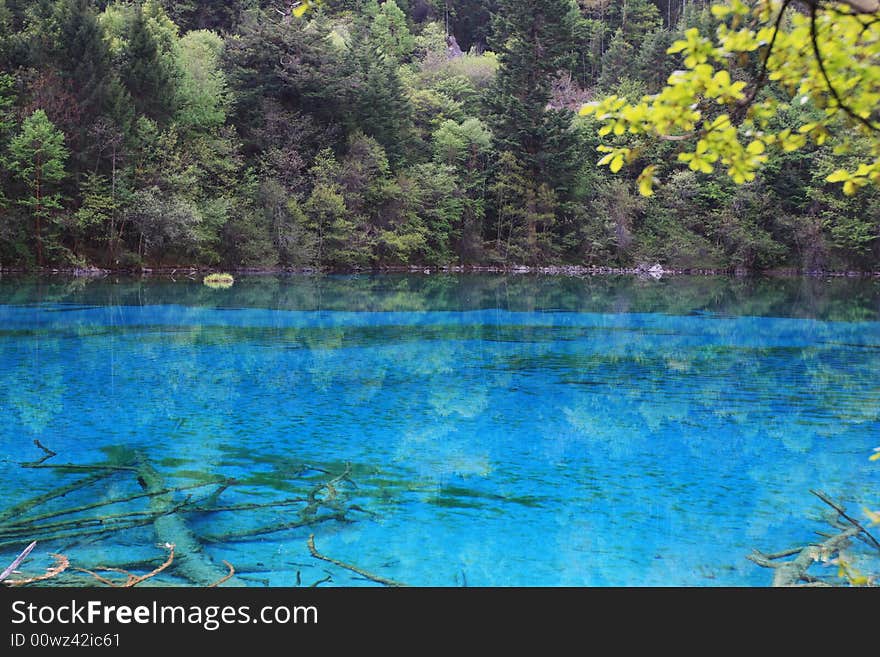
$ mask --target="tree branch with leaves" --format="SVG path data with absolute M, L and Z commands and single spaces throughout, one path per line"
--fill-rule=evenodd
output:
M 677 141 L 681 146 L 676 158 L 695 172 L 710 173 L 721 167 L 737 184 L 751 181 L 766 162 L 771 148 L 786 152 L 802 149 L 810 140 L 820 146 L 827 143 L 838 154 L 849 153 L 856 138 L 867 139 L 871 150 L 852 170 L 838 169 L 826 177 L 829 182 L 843 183 L 844 194 L 851 195 L 866 184 L 880 184 L 880 2 L 876 0 L 845 0 L 833 3 L 822 0 L 760 0 L 747 4 L 737 0 L 710 8 L 718 26 L 712 36 L 690 27 L 669 49 L 669 54 L 682 53 L 684 68 L 673 72 L 661 92 L 633 101 L 613 95 L 584 106 L 579 113 L 594 116 L 601 125 L 599 134 L 612 139 L 597 148 L 605 154 L 598 162 L 614 172 L 641 159 L 645 145 L 654 140 Z M 775 129 L 773 119 L 788 104 L 814 106 L 820 118 L 793 128 Z M 652 195 L 657 164 L 648 163 L 638 177 L 640 193 Z M 750 65 L 758 73 L 748 75 Z

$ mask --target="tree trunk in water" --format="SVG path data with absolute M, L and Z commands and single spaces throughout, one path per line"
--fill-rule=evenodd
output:
M 154 523 L 156 534 L 161 542 L 175 545 L 175 569 L 194 584 L 203 587 L 208 586 L 219 580 L 227 574 L 227 568 L 215 563 L 203 550 L 201 543 L 189 528 L 181 515 L 173 512 L 174 500 L 170 494 L 151 496 L 150 503 L 150 510 L 159 514 Z M 166 489 L 165 483 L 160 473 L 141 454 L 137 462 L 137 470 L 142 487 L 147 492 L 158 492 Z M 244 582 L 235 576 L 223 582 L 232 586 L 246 586 Z

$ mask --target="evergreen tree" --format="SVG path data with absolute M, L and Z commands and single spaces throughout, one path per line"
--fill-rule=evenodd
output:
M 622 29 L 617 29 L 609 45 L 602 58 L 602 70 L 598 82 L 599 87 L 603 89 L 611 89 L 623 78 L 634 73 L 633 61 L 635 57 L 635 48 L 627 41 Z
M 443 21 L 450 34 L 454 36 L 461 49 L 466 52 L 471 49 L 481 52 L 490 43 L 493 33 L 492 18 L 498 10 L 499 0 L 434 0 L 437 7 L 436 11 L 439 19 Z
M 84 177 L 80 186 L 80 192 L 82 196 L 82 204 L 75 214 L 77 233 L 93 244 L 105 242 L 112 247 L 115 238 L 114 221 L 119 208 L 119 204 L 110 181 L 102 175 L 91 172 Z
M 56 90 L 58 101 L 50 104 L 65 115 L 79 117 L 74 123 L 65 125 L 74 157 L 74 171 L 78 173 L 93 166 L 91 159 L 93 151 L 89 136 L 92 125 L 102 116 L 107 116 L 126 130 L 131 116 L 130 101 L 112 65 L 110 52 L 91 3 L 86 0 L 62 0 L 58 3 L 53 19 L 57 32 L 48 51 L 52 67 L 59 72 L 65 84 Z M 75 107 L 65 107 L 70 102 Z
M 172 20 L 184 31 L 207 29 L 227 33 L 233 32 L 241 20 L 244 12 L 250 9 L 256 8 L 259 4 L 257 0 L 224 0 L 220 2 L 216 0 L 163 0 L 163 6 Z
M 129 29 L 127 58 L 123 70 L 123 79 L 137 113 L 144 115 L 160 123 L 166 122 L 173 113 L 175 96 L 174 82 L 162 61 L 157 43 L 148 27 L 143 9 L 140 5 L 135 12 Z
M 0 0 L 0 67 L 4 67 L 9 65 L 9 58 L 12 47 L 12 41 L 14 34 L 14 30 L 12 29 L 13 19 L 12 11 L 7 6 L 6 0 Z
M 609 4 L 609 23 L 612 29 L 620 29 L 629 44 L 638 45 L 645 36 L 656 29 L 662 27 L 662 20 L 657 6 L 649 0 L 620 0 Z
M 553 133 L 558 131 L 560 123 L 552 119 L 555 111 L 547 109 L 553 79 L 559 70 L 570 66 L 572 16 L 570 12 L 571 6 L 567 0 L 537 0 L 529 4 L 518 0 L 502 0 L 495 30 L 500 66 L 496 82 L 489 99 L 497 150 L 511 152 L 522 164 L 529 178 L 556 186 L 561 183 L 560 179 L 551 179 L 549 163 L 552 159 L 558 163 L 559 153 L 551 152 L 548 148 Z M 570 112 L 561 112 L 570 120 Z
M 5 153 L 6 144 L 14 126 L 14 118 L 12 110 L 14 103 L 14 80 L 12 76 L 0 72 L 0 210 L 6 205 L 5 188 L 8 182 L 8 177 Z
M 44 265 L 44 226 L 54 211 L 61 208 L 61 194 L 56 190 L 57 184 L 65 177 L 65 161 L 69 153 L 64 144 L 64 135 L 52 123 L 43 110 L 37 110 L 23 122 L 20 132 L 12 139 L 9 149 L 9 168 L 21 181 L 28 193 L 17 202 L 29 210 L 34 220 L 34 242 L 39 266 Z
M 275 117 L 299 115 L 302 123 L 317 123 L 317 128 L 337 134 L 341 126 L 349 126 L 354 122 L 353 89 L 361 83 L 352 79 L 355 72 L 350 62 L 343 63 L 342 54 L 329 40 L 330 25 L 317 16 L 311 24 L 300 20 L 285 22 L 275 20 L 264 12 L 249 12 L 241 26 L 241 35 L 227 42 L 224 50 L 228 82 L 235 98 L 230 117 L 244 140 L 247 153 L 278 146 L 278 139 L 269 144 L 268 136 L 277 134 L 275 130 L 267 130 L 267 125 L 276 122 Z
M 638 49 L 633 69 L 634 74 L 641 80 L 645 82 L 649 93 L 658 93 L 666 83 L 670 75 L 676 67 L 676 62 L 665 53 L 676 39 L 680 38 L 676 32 L 660 28 L 655 30 L 646 36 Z
M 351 48 L 350 63 L 353 78 L 358 81 L 355 93 L 353 121 L 362 132 L 378 141 L 385 150 L 393 167 L 398 167 L 413 144 L 415 129 L 412 116 L 412 106 L 402 83 L 395 59 L 375 46 L 368 35 L 362 35 Z
M 403 62 L 409 60 L 415 48 L 416 42 L 407 25 L 406 16 L 394 1 L 388 0 L 380 4 L 375 0 L 369 0 L 364 9 L 371 20 L 369 27 L 371 42 L 386 55 L 398 62 Z
M 111 77 L 111 66 L 110 55 L 103 37 L 103 33 L 90 2 L 86 0 L 65 0 L 59 4 L 58 19 L 59 29 L 58 40 L 55 44 L 55 65 L 69 80 L 75 92 L 80 111 L 83 116 L 91 117 L 101 114 L 106 107 L 109 95 L 108 85 Z

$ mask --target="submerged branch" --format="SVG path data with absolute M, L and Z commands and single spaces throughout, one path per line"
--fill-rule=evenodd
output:
M 37 541 L 32 541 L 0 575 L 0 582 L 6 580 L 18 567 L 27 557 L 37 544 Z
M 0 513 L 0 524 L 1 524 L 12 518 L 22 515 L 33 508 L 53 499 L 59 498 L 77 490 L 84 488 L 103 479 L 112 474 L 111 472 L 102 472 L 79 480 L 68 485 L 54 489 L 46 493 L 17 504 Z
M 206 482 L 156 490 L 151 490 L 123 497 L 111 499 L 70 508 L 62 509 L 23 519 L 14 526 L 33 525 L 43 521 L 61 516 L 74 514 L 106 506 L 124 503 L 143 498 L 149 498 L 214 485 L 221 482 Z
M 864 536 L 876 545 L 876 539 L 856 520 L 847 515 L 843 506 L 833 500 L 826 494 L 820 491 L 809 491 L 835 510 L 843 518 L 847 520 L 848 524 L 835 520 L 830 523 L 840 530 L 834 534 L 816 532 L 826 540 L 819 543 L 769 554 L 755 550 L 746 558 L 760 566 L 774 570 L 772 586 L 777 587 L 808 586 L 828 586 L 829 584 L 810 575 L 807 570 L 818 561 L 827 562 L 836 557 L 843 568 L 841 553 L 849 546 L 851 539 Z M 795 558 L 784 562 L 778 560 L 795 554 Z
M 200 536 L 201 541 L 207 543 L 217 543 L 227 541 L 240 541 L 278 532 L 306 527 L 312 527 L 318 524 L 328 521 L 341 519 L 338 514 L 328 515 L 313 516 L 308 519 L 304 519 L 272 525 L 259 527 L 251 529 L 214 535 L 204 535 Z
M 824 502 L 833 508 L 838 514 L 852 525 L 860 530 L 863 535 L 880 551 L 880 542 L 865 528 L 861 524 L 846 513 L 845 508 L 831 499 L 828 495 L 821 491 L 811 490 L 810 492 Z
M 155 520 L 157 513 L 150 511 L 136 511 L 131 512 L 98 517 L 78 518 L 46 524 L 37 527 L 30 524 L 22 525 L 15 525 L 10 528 L 0 531 L 0 538 L 7 539 L 19 534 L 40 537 L 42 532 L 53 530 L 84 529 L 96 526 L 109 528 L 118 523 L 140 517 L 150 521 Z M 165 513 L 175 513 L 180 511 L 188 505 L 186 501 L 169 510 Z
M 209 588 L 216 587 L 232 578 L 235 574 L 235 569 L 233 565 L 224 559 L 223 562 L 229 569 L 229 573 L 217 581 L 213 583 L 208 586 Z
M 29 463 L 21 464 L 25 467 L 29 467 L 41 464 L 55 456 L 57 456 L 57 453 L 43 445 L 38 439 L 34 439 L 33 443 L 37 447 L 44 452 L 44 456 L 37 461 Z
M 314 540 L 314 534 L 310 534 L 308 541 L 308 547 L 311 554 L 314 558 L 325 561 L 360 575 L 372 581 L 391 587 L 405 587 L 406 585 L 383 577 L 372 574 L 356 566 L 342 562 L 319 553 L 316 548 Z
M 217 500 L 228 488 L 239 483 L 233 479 L 221 478 L 178 486 L 169 486 L 143 453 L 134 453 L 119 463 L 53 465 L 44 462 L 58 454 L 36 442 L 45 453 L 44 459 L 21 465 L 27 468 L 51 468 L 58 472 L 88 472 L 87 476 L 19 503 L 0 513 L 0 548 L 21 544 L 25 537 L 34 541 L 2 574 L 1 580 L 9 577 L 39 541 L 98 540 L 117 532 L 132 530 L 152 524 L 156 535 L 169 552 L 166 562 L 142 576 L 110 564 L 71 569 L 64 582 L 76 581 L 79 585 L 97 582 L 110 587 L 133 587 L 172 567 L 177 575 L 197 586 L 214 587 L 225 584 L 244 585 L 232 563 L 223 560 L 222 567 L 204 552 L 205 543 L 242 540 L 282 531 L 314 526 L 329 521 L 349 522 L 347 514 L 354 511 L 370 512 L 348 501 L 344 484 L 358 488 L 351 478 L 352 466 L 348 462 L 341 473 L 334 475 L 328 470 L 310 465 L 304 468 L 327 474 L 325 481 L 314 482 L 304 495 L 267 502 L 245 502 L 220 505 Z M 277 509 L 276 523 L 222 533 L 215 536 L 197 536 L 186 521 L 186 515 L 246 512 L 262 509 Z M 40 505 L 88 487 L 120 471 L 131 472 L 141 491 L 62 508 L 51 508 L 37 514 Z M 313 556 L 386 586 L 403 585 L 317 553 L 312 534 L 308 544 Z M 55 577 L 69 567 L 68 558 L 58 555 L 55 566 L 42 576 L 5 582 L 11 585 L 21 585 Z M 217 487 L 206 494 L 188 494 L 181 500 L 177 494 L 209 486 Z M 128 510 L 127 503 L 146 500 L 149 506 Z M 126 568 L 150 569 L 148 562 L 138 565 L 124 564 Z M 117 505 L 118 512 L 102 516 L 100 511 Z M 333 580 L 329 576 L 316 582 L 315 586 Z M 284 507 L 293 507 L 284 515 Z
M 38 576 L 17 580 L 5 580 L 5 584 L 9 586 L 20 586 L 50 579 L 55 577 L 66 570 L 70 565 L 67 557 L 62 554 L 50 554 L 55 559 L 55 563 L 52 567 L 48 568 L 44 574 Z
M 136 575 L 123 569 L 111 567 L 96 567 L 94 571 L 80 568 L 76 568 L 76 570 L 90 575 L 100 582 L 108 586 L 116 588 L 132 588 L 145 581 L 154 577 L 166 569 L 173 563 L 175 554 L 175 546 L 172 544 L 166 544 L 162 546 L 170 552 L 164 563 L 145 575 Z M 125 582 L 116 582 L 93 571 L 113 572 L 122 574 L 126 576 Z
M 41 536 L 38 539 L 43 542 L 47 542 L 73 539 L 87 536 L 92 538 L 96 538 L 120 531 L 140 527 L 153 523 L 153 517 L 127 522 L 119 522 L 107 527 L 88 529 L 83 529 L 72 531 L 64 531 L 49 535 Z M 21 544 L 21 539 L 19 538 L 0 542 L 0 548 L 4 548 Z

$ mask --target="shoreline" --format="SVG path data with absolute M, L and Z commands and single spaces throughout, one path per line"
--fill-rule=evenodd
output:
M 690 268 L 668 267 L 657 264 L 650 266 L 621 267 L 570 265 L 500 266 L 496 265 L 398 266 L 328 269 L 309 267 L 254 267 L 222 268 L 203 266 L 167 266 L 109 269 L 95 267 L 81 268 L 46 267 L 34 269 L 19 267 L 0 267 L 0 275 L 68 276 L 76 278 L 103 278 L 108 276 L 153 277 L 179 277 L 194 278 L 214 273 L 257 276 L 288 275 L 346 275 L 419 274 L 423 275 L 472 274 L 529 275 L 575 277 L 624 275 L 659 280 L 665 277 L 704 277 L 717 276 L 743 278 L 762 277 L 791 278 L 880 278 L 880 270 L 804 270 L 796 268 L 777 268 L 765 270 L 756 270 L 741 268 Z

